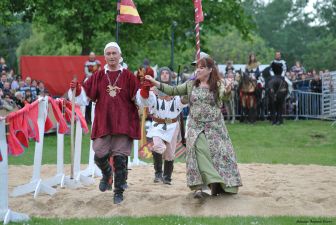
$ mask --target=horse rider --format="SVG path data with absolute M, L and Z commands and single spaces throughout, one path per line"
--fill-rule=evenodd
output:
M 280 51 L 276 51 L 275 55 L 275 59 L 269 64 L 272 65 L 272 63 L 273 63 L 281 65 L 282 70 L 281 77 L 285 80 L 288 85 L 288 90 L 289 90 L 287 98 L 288 97 L 289 97 L 291 93 L 292 89 L 293 91 L 292 85 L 293 87 L 292 83 L 286 75 L 287 69 L 286 61 L 282 59 Z M 270 74 L 272 77 L 276 75 L 273 70 L 271 65 L 270 68 Z
M 275 58 L 271 63 L 272 66 L 272 62 L 273 63 L 276 63 L 281 65 L 282 69 L 281 77 L 285 77 L 286 71 L 287 73 L 287 68 L 286 61 L 281 58 L 281 52 L 279 51 L 278 50 L 275 54 Z M 275 74 L 273 70 L 272 67 L 271 67 L 270 71 L 270 75 L 272 76 L 276 75 Z

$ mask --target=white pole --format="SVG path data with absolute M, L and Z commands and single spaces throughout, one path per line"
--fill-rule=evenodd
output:
M 64 187 L 64 182 L 65 177 L 64 170 L 64 134 L 59 133 L 59 123 L 57 123 L 57 172 L 55 176 L 45 181 L 46 184 L 50 186 L 55 186 L 59 184 L 60 184 L 61 187 Z
M 129 163 L 130 166 L 137 165 L 135 166 L 142 165 L 146 165 L 147 163 L 140 160 L 139 161 L 139 156 L 138 151 L 139 153 L 139 146 L 138 148 L 139 142 L 138 140 L 134 140 L 133 143 L 133 161 Z
M 82 141 L 82 136 L 83 130 L 81 126 L 80 120 L 77 117 L 76 123 L 75 130 L 76 128 L 75 135 L 75 143 L 74 162 L 74 173 L 75 177 L 78 177 L 80 174 L 81 168 L 80 170 L 81 160 Z M 81 112 L 84 117 L 85 117 L 85 106 L 81 106 Z
M 76 124 L 75 144 L 74 161 L 74 173 L 76 181 L 82 183 L 83 185 L 87 185 L 94 184 L 94 182 L 95 182 L 93 178 L 86 176 L 83 175 L 80 168 L 81 162 L 82 141 L 82 134 L 83 130 L 81 126 L 80 121 L 81 120 L 77 119 Z
M 60 174 L 64 174 L 64 134 L 59 133 L 59 124 L 57 124 L 57 173 Z
M 74 175 L 75 177 L 79 175 L 80 171 L 81 154 L 82 140 L 82 130 L 81 125 L 79 119 L 77 119 L 75 129 L 76 129 L 75 134 L 75 141 L 74 164 Z
M 133 164 L 138 165 L 139 165 L 138 149 L 139 142 L 138 140 L 134 140 L 133 144 L 134 143 L 133 148 L 134 148 L 133 159 Z
M 0 121 L 0 138 L 1 144 L 0 142 L 1 153 L 3 160 L 0 164 L 0 216 L 2 220 L 3 218 L 3 213 L 6 212 L 7 214 L 8 206 L 8 156 L 5 132 L 6 131 L 5 124 L 5 120 L 1 120 L 3 121 Z
M 75 87 L 72 91 L 71 102 L 71 128 L 70 137 L 71 141 L 70 145 L 71 151 L 70 149 L 71 155 L 71 164 L 70 179 L 73 179 L 74 177 L 74 148 L 75 142 L 74 138 L 75 127 L 74 129 L 75 123 L 75 97 L 76 89 Z M 74 80 L 76 82 L 77 82 L 77 78 L 75 75 Z
M 102 175 L 101 171 L 96 165 L 94 162 L 94 153 L 92 145 L 93 145 L 93 141 L 91 140 L 90 141 L 89 159 L 88 166 L 81 174 L 84 176 L 90 176 L 94 177 L 96 176 L 101 177 Z M 91 119 L 92 123 L 91 132 L 92 130 L 95 114 L 95 104 L 96 103 L 92 102 L 91 115 Z
M 29 220 L 29 219 L 28 215 L 14 212 L 9 209 L 8 206 L 8 152 L 6 136 L 5 120 L 1 120 L 0 123 L 0 151 L 3 159 L 0 163 L 0 219 L 4 224 L 8 224 L 11 221 L 18 222 L 25 221 Z
M 41 169 L 42 161 L 43 145 L 44 137 L 45 123 L 47 115 L 47 110 L 48 104 L 46 99 L 41 100 L 39 103 L 38 120 L 37 120 L 39 131 L 39 142 L 36 142 L 35 145 L 34 161 L 33 172 L 33 176 L 31 181 L 39 180 L 40 178 Z
M 55 186 L 59 184 L 63 187 L 68 187 L 74 189 L 81 187 L 83 183 L 85 185 L 94 184 L 94 179 L 83 176 L 80 170 L 81 156 L 82 130 L 79 119 L 76 122 L 75 144 L 74 155 L 74 163 L 73 168 L 74 176 L 72 180 L 70 176 L 65 176 L 64 171 L 64 135 L 57 132 L 57 173 L 54 178 L 48 179 L 45 183 L 51 186 Z

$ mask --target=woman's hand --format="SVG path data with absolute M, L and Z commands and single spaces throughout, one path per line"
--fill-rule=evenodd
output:
M 149 81 L 154 85 L 157 87 L 159 87 L 160 86 L 160 82 L 156 81 L 152 76 L 148 75 L 147 76 L 146 74 L 145 79 Z
M 145 75 L 145 79 L 153 83 L 154 83 L 155 79 L 151 76 L 149 75 Z

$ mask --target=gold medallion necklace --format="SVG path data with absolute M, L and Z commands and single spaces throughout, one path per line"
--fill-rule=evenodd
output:
M 116 85 L 117 82 L 121 74 L 121 71 L 119 71 L 118 75 L 114 83 L 113 84 L 112 86 L 108 73 L 107 74 L 106 73 L 109 84 L 107 87 L 107 90 L 106 90 L 109 94 L 111 97 L 115 97 L 120 91 L 122 89 L 117 86 Z

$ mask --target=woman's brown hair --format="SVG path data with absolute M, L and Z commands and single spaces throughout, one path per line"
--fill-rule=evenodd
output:
M 257 63 L 257 59 L 255 54 L 253 52 L 249 54 L 248 66 L 249 65 L 250 65 L 254 63 Z M 252 61 L 252 56 L 254 56 L 254 58 Z
M 209 79 L 207 82 L 209 86 L 209 90 L 214 94 L 214 98 L 217 103 L 218 95 L 218 88 L 219 90 L 218 84 L 221 80 L 221 78 L 220 78 L 217 66 L 216 66 L 214 61 L 212 58 L 206 57 L 208 58 L 204 58 L 200 59 L 197 63 L 197 66 L 201 66 L 206 67 L 213 70 L 210 73 Z M 196 78 L 194 85 L 197 87 L 199 86 L 200 82 L 200 80 Z

